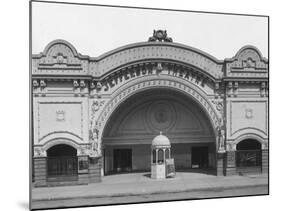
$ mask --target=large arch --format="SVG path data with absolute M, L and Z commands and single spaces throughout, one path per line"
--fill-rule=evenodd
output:
M 218 113 L 208 99 L 206 94 L 201 90 L 197 87 L 191 84 L 183 83 L 184 82 L 177 79 L 176 81 L 174 77 L 159 77 L 155 78 L 155 77 L 146 78 L 142 80 L 136 79 L 135 81 L 131 81 L 122 87 L 118 90 L 114 92 L 113 96 L 110 101 L 107 102 L 99 117 L 98 121 L 100 145 L 101 145 L 101 151 L 105 149 L 105 141 L 103 138 L 106 136 L 107 126 L 110 122 L 112 117 L 115 113 L 119 113 L 119 108 L 125 103 L 132 98 L 137 97 L 142 93 L 146 92 L 147 93 L 157 90 L 161 92 L 169 91 L 174 93 L 178 93 L 183 99 L 189 99 L 191 103 L 194 103 L 204 115 L 205 117 L 212 135 L 213 136 L 209 138 L 212 140 L 204 145 L 212 148 L 211 153 L 212 165 L 211 163 L 212 168 L 216 168 L 216 160 L 215 156 L 217 148 L 216 137 L 216 130 L 219 125 L 219 121 L 220 117 Z M 146 144 L 150 144 L 152 137 L 144 143 Z M 132 156 L 128 150 L 127 153 L 128 156 Z M 115 124 L 119 124 L 119 122 L 114 122 Z M 191 147 L 187 150 L 191 151 Z M 104 150 L 103 153 L 105 158 Z
M 157 88 L 164 88 L 168 89 L 175 90 L 184 94 L 192 99 L 196 102 L 201 106 L 203 111 L 207 114 L 211 122 L 212 128 L 216 135 L 216 129 L 220 123 L 220 113 L 216 110 L 206 94 L 201 89 L 190 83 L 182 79 L 169 76 L 148 76 L 140 79 L 137 78 L 127 83 L 121 87 L 113 93 L 111 99 L 107 102 L 97 120 L 99 130 L 100 138 L 103 136 L 104 128 L 110 117 L 115 110 L 120 104 L 133 95 L 145 90 Z

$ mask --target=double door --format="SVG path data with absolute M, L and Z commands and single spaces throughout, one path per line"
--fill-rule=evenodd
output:
M 208 147 L 203 146 L 201 147 L 192 147 L 192 168 L 208 168 L 209 159 L 208 158 Z
M 132 149 L 114 149 L 113 152 L 113 168 L 115 172 L 130 172 L 132 169 Z

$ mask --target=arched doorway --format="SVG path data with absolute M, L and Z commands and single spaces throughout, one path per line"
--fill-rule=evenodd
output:
M 171 153 L 175 160 L 176 170 L 185 170 L 194 168 L 199 169 L 216 169 L 216 146 L 214 130 L 208 117 L 205 112 L 197 102 L 180 92 L 165 88 L 153 88 L 155 89 L 146 90 L 133 95 L 123 102 L 113 113 L 108 120 L 103 133 L 102 138 L 104 161 L 104 174 L 120 172 L 145 171 L 150 171 L 151 154 L 151 145 L 152 139 L 162 131 L 171 141 Z M 202 157 L 205 159 L 197 159 Z
M 64 144 L 59 144 L 52 147 L 47 150 L 47 173 L 48 181 L 62 181 L 77 180 L 78 171 L 77 164 L 77 150 L 74 148 L 68 145 Z
M 259 172 L 261 171 L 262 163 L 262 150 L 261 143 L 258 141 L 254 139 L 246 139 L 239 142 L 236 147 L 236 167 L 238 172 L 241 173 L 248 173 Z

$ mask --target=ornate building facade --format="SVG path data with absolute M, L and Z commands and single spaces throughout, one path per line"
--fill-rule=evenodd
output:
M 176 170 L 185 169 L 204 169 L 218 175 L 230 175 L 254 172 L 267 173 L 268 169 L 268 62 L 254 46 L 243 46 L 234 57 L 221 60 L 197 49 L 177 43 L 167 36 L 166 31 L 158 30 L 147 41 L 128 45 L 115 49 L 96 58 L 80 54 L 69 41 L 55 40 L 47 45 L 42 53 L 32 55 L 32 112 L 33 170 L 34 182 L 36 186 L 68 184 L 68 183 L 83 184 L 101 181 L 103 176 L 113 173 L 150 170 L 151 140 L 161 131 L 171 140 L 171 156 L 174 157 Z

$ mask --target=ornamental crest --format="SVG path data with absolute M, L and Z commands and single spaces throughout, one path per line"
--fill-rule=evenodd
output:
M 167 31 L 165 30 L 154 30 L 153 32 L 153 36 L 148 39 L 149 42 L 153 42 L 157 41 L 161 42 L 165 41 L 163 42 L 173 42 L 172 38 L 171 38 L 167 36 Z

